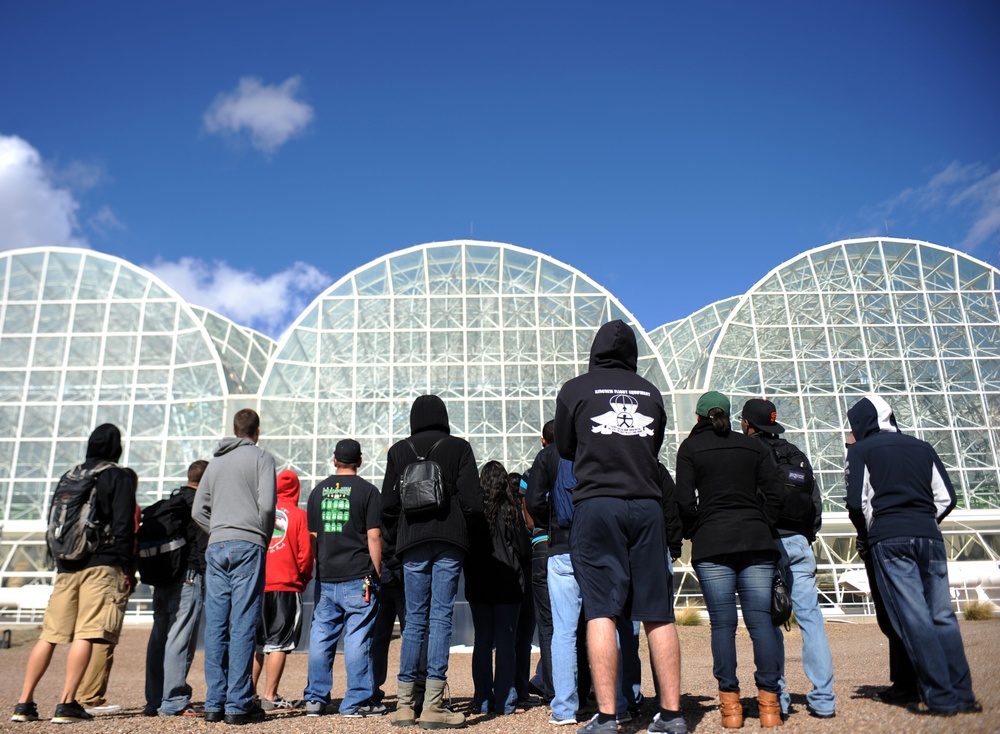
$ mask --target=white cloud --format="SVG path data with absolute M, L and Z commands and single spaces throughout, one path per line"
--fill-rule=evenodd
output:
M 106 238 L 119 231 L 124 231 L 128 229 L 118 218 L 109 206 L 105 205 L 98 209 L 94 214 L 87 218 L 87 226 L 101 236 Z
M 302 132 L 314 118 L 313 107 L 295 98 L 302 80 L 297 75 L 276 86 L 263 85 L 259 79 L 251 77 L 242 77 L 236 90 L 218 96 L 203 117 L 206 131 L 214 133 L 237 135 L 244 131 L 249 132 L 252 147 L 271 155 L 292 137 Z
M 252 327 L 276 337 L 297 317 L 319 292 L 331 284 L 331 278 L 313 266 L 302 262 L 295 262 L 285 270 L 263 278 L 250 270 L 238 270 L 221 261 L 209 262 L 196 258 L 184 257 L 175 262 L 158 259 L 143 267 L 159 276 L 189 302 L 200 305 L 222 314 L 243 325 Z
M 912 231 L 916 227 L 941 231 L 936 241 L 970 252 L 992 242 L 995 246 L 1000 240 L 1000 169 L 981 163 L 964 164 L 952 162 L 936 173 L 925 183 L 919 186 L 908 188 L 861 215 L 878 223 L 873 227 L 880 235 L 885 227 L 891 231 L 901 228 L 908 230 L 903 236 L 918 234 Z
M 88 246 L 86 239 L 81 236 L 76 215 L 79 205 L 71 191 L 61 187 L 43 163 L 39 152 L 24 140 L 16 136 L 0 136 L 0 250 L 36 246 Z

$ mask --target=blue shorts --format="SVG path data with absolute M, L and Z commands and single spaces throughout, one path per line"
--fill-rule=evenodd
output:
M 655 499 L 623 499 L 607 497 L 597 497 L 579 502 L 575 506 L 570 538 L 571 559 L 583 602 L 583 613 L 587 620 L 622 616 L 637 621 L 670 623 L 674 621 L 673 602 L 673 580 L 669 565 L 665 528 L 661 504 Z

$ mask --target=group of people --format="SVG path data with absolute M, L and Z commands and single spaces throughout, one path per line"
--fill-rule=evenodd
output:
M 258 446 L 260 418 L 252 409 L 238 411 L 233 436 L 221 442 L 211 462 L 194 461 L 182 493 L 191 510 L 185 571 L 176 583 L 154 588 L 154 624 L 147 647 L 146 715 L 196 715 L 234 725 L 263 721 L 265 711 L 303 707 L 309 717 L 331 713 L 334 650 L 343 639 L 347 683 L 337 712 L 347 717 L 383 716 L 389 640 L 398 617 L 402 635 L 393 726 L 461 728 L 466 717 L 447 703 L 447 682 L 454 609 L 462 573 L 475 631 L 472 712 L 505 715 L 523 710 L 516 638 L 532 608 L 543 653 L 535 686 L 551 703 L 551 725 L 582 725 L 581 734 L 613 733 L 642 706 L 638 630 L 645 627 L 657 699 L 650 734 L 687 732 L 681 709 L 680 648 L 674 621 L 672 568 L 687 538 L 711 625 L 711 646 L 723 728 L 740 728 L 744 717 L 736 655 L 737 600 L 753 644 L 758 717 L 763 727 L 780 726 L 790 713 L 781 630 L 770 614 L 776 576 L 787 586 L 802 635 L 803 667 L 814 688 L 805 696 L 811 716 L 834 717 L 833 662 L 819 607 L 813 541 L 821 523 L 821 499 L 806 455 L 784 439 L 773 402 L 753 398 L 742 409 L 739 432 L 733 430 L 729 398 L 715 391 L 699 397 L 693 429 L 677 450 L 676 481 L 658 460 L 667 422 L 660 391 L 637 373 L 638 349 L 633 329 L 618 319 L 601 326 L 591 348 L 589 370 L 563 385 L 534 464 L 520 477 L 493 460 L 479 468 L 470 442 L 451 434 L 447 407 L 435 394 L 416 397 L 410 412 L 410 436 L 389 447 L 381 490 L 360 477 L 362 446 L 350 438 L 336 443 L 333 475 L 317 484 L 300 510 L 298 477 Z M 872 586 L 880 627 L 890 639 L 891 686 L 877 695 L 882 701 L 909 702 L 915 713 L 946 715 L 979 711 L 949 596 L 943 541 L 937 525 L 956 504 L 955 492 L 933 447 L 899 431 L 890 407 L 877 395 L 858 401 L 848 412 L 847 503 Z M 116 644 L 128 595 L 135 585 L 135 479 L 114 463 L 122 454 L 119 429 L 104 424 L 91 436 L 84 468 L 113 463 L 97 476 L 94 493 L 103 534 L 96 550 L 78 562 L 61 561 L 40 638 L 30 656 L 14 722 L 39 718 L 33 695 L 58 643 L 71 643 L 65 684 L 52 721 L 62 723 L 92 718 L 75 696 L 96 644 Z M 316 595 L 309 639 L 308 681 L 301 703 L 285 700 L 278 691 L 286 655 L 300 643 L 303 591 L 314 576 Z M 196 709 L 187 681 L 201 613 L 205 618 L 205 703 Z M 592 692 L 597 713 L 582 716 Z

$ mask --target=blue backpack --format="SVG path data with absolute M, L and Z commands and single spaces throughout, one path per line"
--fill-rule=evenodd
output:
M 558 466 L 557 476 L 552 489 L 550 498 L 552 519 L 560 528 L 567 528 L 571 526 L 574 510 L 572 492 L 577 482 L 574 471 L 574 465 L 572 461 L 560 458 Z

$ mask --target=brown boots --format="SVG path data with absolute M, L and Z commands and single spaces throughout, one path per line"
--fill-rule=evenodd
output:
M 761 726 L 763 728 L 782 726 L 784 722 L 781 717 L 780 705 L 778 699 L 778 694 L 760 690 L 758 694 L 759 717 Z
M 719 691 L 720 702 L 721 724 L 723 728 L 741 728 L 743 725 L 743 710 L 740 701 L 740 693 L 737 691 L 733 692 Z

